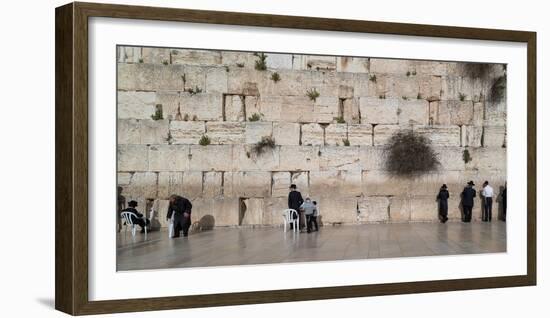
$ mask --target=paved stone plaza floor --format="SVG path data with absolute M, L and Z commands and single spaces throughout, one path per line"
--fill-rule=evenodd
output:
M 137 233 L 133 238 L 130 232 L 120 232 L 117 237 L 117 271 L 130 270 L 215 266 L 296 262 L 362 259 L 486 253 L 506 252 L 506 224 L 500 220 L 489 223 L 474 222 L 469 224 L 459 223 L 440 224 L 436 223 L 387 224 L 325 226 L 318 232 L 296 234 L 292 232 L 284 233 L 282 228 L 222 228 L 191 234 L 186 238 L 169 239 L 166 230 L 149 233 L 146 238 L 144 234 Z

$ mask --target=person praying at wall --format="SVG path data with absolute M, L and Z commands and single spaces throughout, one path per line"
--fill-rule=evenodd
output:
M 128 208 L 123 209 L 121 212 L 130 212 L 134 214 L 135 215 L 131 215 L 131 221 L 132 223 L 140 226 L 141 228 L 141 233 L 145 233 L 145 227 L 150 224 L 150 221 L 143 216 L 145 215 L 142 214 L 136 209 L 138 205 L 138 201 L 132 200 L 128 202 Z
M 292 184 L 289 189 L 290 189 L 290 191 L 288 197 L 288 208 L 296 210 L 299 215 L 300 211 L 300 208 L 304 201 L 301 194 L 297 189 L 296 185 Z M 300 223 L 300 218 L 298 215 L 298 219 L 299 229 L 302 227 Z M 293 229 L 293 224 L 291 223 L 289 228 Z
M 169 205 L 167 215 L 167 221 L 169 222 L 173 215 L 174 217 L 173 222 L 174 230 L 174 234 L 172 238 L 180 237 L 180 232 L 183 231 L 183 236 L 186 237 L 188 236 L 188 231 L 191 224 L 191 216 L 192 206 L 191 202 L 187 199 L 181 196 L 177 195 L 171 195 L 169 199 Z
M 121 215 L 122 210 L 125 209 L 126 202 L 126 198 L 122 195 L 123 188 L 120 186 L 118 186 L 117 189 L 118 196 L 117 201 L 117 232 L 120 232 L 122 228 Z
M 441 223 L 446 223 L 448 219 L 448 206 L 449 192 L 448 192 L 446 184 L 443 184 L 440 189 L 438 194 L 436 198 L 437 201 L 438 199 L 439 218 Z
M 484 204 L 482 216 L 482 221 L 487 222 L 491 222 L 492 216 L 492 207 L 494 191 L 492 187 L 490 186 L 488 181 L 483 182 L 483 188 L 481 192 L 481 194 L 483 198 L 483 202 Z
M 316 206 L 312 203 L 310 198 L 309 197 L 305 199 L 305 200 L 300 207 L 304 212 L 306 219 L 307 233 L 310 233 L 312 229 L 312 222 L 313 216 L 315 212 Z
M 469 181 L 464 189 L 461 194 L 462 198 L 463 216 L 462 221 L 465 222 L 471 222 L 472 216 L 472 211 L 474 204 L 474 199 L 476 196 L 476 190 L 473 188 L 475 185 L 473 181 Z

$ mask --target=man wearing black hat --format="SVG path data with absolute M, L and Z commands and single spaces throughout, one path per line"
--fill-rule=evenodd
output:
M 187 199 L 181 196 L 175 195 L 171 195 L 169 199 L 169 205 L 167 215 L 167 220 L 170 220 L 173 213 L 174 217 L 173 225 L 174 227 L 174 233 L 173 238 L 180 237 L 180 231 L 183 231 L 183 236 L 186 237 L 188 236 L 188 231 L 191 224 L 191 214 L 192 206 L 191 202 Z
M 476 190 L 472 187 L 475 186 L 475 185 L 473 181 L 469 181 L 463 191 L 461 195 L 462 195 L 463 217 L 462 221 L 465 222 L 470 222 L 472 217 L 472 211 L 474 204 L 474 199 L 476 196 Z
M 150 221 L 143 216 L 143 214 L 139 213 L 137 209 L 136 208 L 138 205 L 137 201 L 133 200 L 132 200 L 128 202 L 128 208 L 123 209 L 121 212 L 130 212 L 134 214 L 135 215 L 131 215 L 131 220 L 133 224 L 138 224 L 141 228 L 141 233 L 145 233 L 145 225 L 149 225 Z
M 300 213 L 300 208 L 304 201 L 301 194 L 297 189 L 296 185 L 292 184 L 290 187 L 290 191 L 288 197 L 288 207 L 289 209 L 293 209 Z M 292 222 L 290 225 L 291 229 L 293 228 Z M 301 225 L 299 221 L 297 222 L 300 224 L 299 228 L 301 228 Z
M 448 218 L 448 204 L 449 192 L 448 192 L 446 184 L 443 184 L 441 187 L 436 199 L 438 200 L 439 210 L 439 218 L 441 222 L 442 223 L 443 223 L 447 222 Z

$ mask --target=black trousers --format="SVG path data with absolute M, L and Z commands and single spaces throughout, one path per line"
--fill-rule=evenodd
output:
M 182 215 L 175 215 L 174 218 L 174 224 L 173 222 L 174 229 L 174 233 L 173 237 L 179 237 L 180 235 L 180 231 L 183 231 L 183 236 L 188 236 L 188 231 L 191 224 L 190 219 L 190 215 L 189 217 L 185 217 Z
M 144 231 L 145 226 L 150 224 L 150 221 L 147 219 L 137 218 L 139 219 L 134 219 L 132 222 L 135 224 L 139 225 Z
M 315 225 L 315 230 L 318 231 L 319 229 L 319 227 L 317 221 L 317 217 L 312 215 L 306 215 L 307 221 L 307 231 L 310 232 L 313 230 L 313 225 Z
M 482 220 L 484 221 L 488 221 L 490 222 L 492 218 L 492 204 L 493 202 L 492 197 L 486 197 L 484 201 L 484 207 L 482 216 Z
M 447 200 L 440 200 L 439 205 L 439 218 L 442 223 L 445 223 L 448 219 L 448 204 Z
M 473 206 L 463 205 L 463 214 L 464 212 L 463 218 L 463 222 L 470 222 L 472 217 L 472 210 Z

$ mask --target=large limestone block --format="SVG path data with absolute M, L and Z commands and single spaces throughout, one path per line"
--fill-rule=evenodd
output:
M 183 74 L 171 74 L 174 75 L 179 75 L 179 78 L 175 78 L 171 79 L 174 83 L 180 82 L 181 84 L 174 87 L 178 90 L 188 91 L 189 90 L 195 90 L 199 89 L 203 91 L 208 91 L 207 82 L 207 75 L 210 70 L 226 71 L 224 68 L 215 68 L 199 66 L 189 65 L 185 65 L 181 67 Z M 225 92 L 226 90 L 211 90 L 217 92 Z M 211 76 L 219 76 L 221 75 L 213 73 Z M 223 78 L 220 80 L 222 81 L 221 85 L 223 86 Z M 170 66 L 173 68 L 178 66 Z M 214 78 L 210 78 L 211 81 Z M 227 82 L 227 79 L 224 80 Z M 212 81 L 209 82 L 212 84 Z M 219 85 L 220 83 L 215 84 Z
M 132 91 L 153 91 L 156 87 L 154 82 L 155 78 L 154 65 L 150 64 L 143 64 L 139 63 L 135 64 L 117 63 L 117 90 Z
M 388 197 L 380 196 L 364 196 L 366 197 L 361 197 L 358 201 L 359 220 L 362 222 L 388 222 L 390 215 L 390 209 L 389 211 L 390 202 Z
M 326 146 L 320 148 L 319 164 L 320 170 L 360 170 L 361 168 L 360 160 L 359 155 L 359 147 L 357 146 L 341 147 L 343 146 Z
M 197 198 L 192 201 L 193 207 L 191 218 L 192 223 L 198 222 L 203 228 L 208 228 L 220 226 L 237 226 L 239 223 L 239 198 Z
M 485 114 L 485 103 L 483 102 L 478 102 L 473 104 L 473 117 L 472 124 L 476 126 L 482 126 Z
M 143 47 L 142 48 L 142 53 L 143 63 L 157 64 L 161 64 L 165 61 L 169 61 L 170 59 L 170 49 L 163 48 Z
M 183 113 L 180 100 L 180 92 L 175 92 L 157 91 L 155 94 L 155 105 L 162 105 L 163 118 L 170 120 L 184 120 L 184 118 L 189 120 L 193 118 L 188 114 Z
M 319 169 L 319 151 L 320 153 L 319 147 L 315 146 L 280 146 L 280 160 L 279 171 L 313 171 Z
M 360 115 L 359 98 L 348 98 L 341 101 L 341 106 L 343 115 L 343 119 L 344 119 L 346 123 L 353 124 L 359 124 L 360 122 Z
M 231 69 L 236 67 L 240 68 L 249 69 L 254 69 L 255 63 L 257 57 L 252 53 L 245 52 L 241 52 L 221 51 L 222 64 L 226 66 L 231 67 Z
M 118 46 L 117 49 L 117 61 L 119 62 L 134 63 L 139 63 L 139 62 L 142 58 L 141 51 L 141 47 L 122 46 Z
M 369 69 L 369 65 L 370 63 L 369 58 L 359 57 L 336 57 L 336 68 L 337 72 L 343 72 L 364 73 L 368 73 Z
M 484 126 L 483 129 L 483 147 L 505 147 L 506 143 L 506 126 Z
M 506 126 L 507 110 L 506 101 L 497 102 L 493 101 L 487 101 L 484 103 L 485 107 L 484 120 L 484 124 L 488 126 Z
M 154 81 L 152 85 L 153 89 L 157 91 L 180 91 L 184 89 L 184 84 L 183 76 L 190 77 L 192 76 L 186 74 L 186 67 L 179 65 L 171 65 L 173 64 L 165 65 L 154 65 L 153 72 L 154 70 Z M 200 73 L 199 78 L 201 80 L 196 80 L 196 85 L 200 85 L 200 88 L 204 89 L 204 73 Z M 186 87 L 190 87 L 187 84 Z
M 393 82 L 393 86 L 387 87 L 388 91 L 386 91 L 385 95 L 388 99 L 391 97 L 401 99 L 405 98 L 410 99 L 418 99 L 420 93 L 419 89 L 420 85 L 420 80 L 417 76 L 395 75 L 392 80 Z M 420 97 L 423 98 L 422 94 Z
M 263 224 L 263 218 L 265 209 L 265 205 L 264 198 L 248 198 L 241 201 L 241 216 L 240 225 L 259 225 Z
M 272 137 L 273 133 L 273 122 L 263 122 L 257 121 L 259 122 L 247 122 L 245 125 L 245 143 L 250 144 L 255 144 L 261 141 L 263 137 Z
M 210 145 L 206 146 L 194 145 L 189 147 L 189 170 L 196 171 L 230 171 L 232 167 L 233 147 L 230 145 Z
M 182 193 L 183 187 L 183 178 L 184 172 L 158 172 L 158 198 L 168 199 L 172 194 L 177 194 Z M 188 182 L 193 179 L 187 176 L 186 181 Z M 201 174 L 201 188 L 202 186 L 202 172 Z
M 423 125 L 428 124 L 428 116 L 429 104 L 426 100 L 420 99 L 415 99 L 413 100 L 400 100 L 398 103 L 398 120 L 399 124 L 403 126 L 412 125 Z
M 283 225 L 283 211 L 288 208 L 288 201 L 286 196 L 284 197 L 276 197 L 268 198 L 264 199 L 265 207 L 262 219 L 264 225 L 279 226 Z
M 224 172 L 224 197 L 258 197 L 263 198 L 271 196 L 271 172 L 261 171 L 246 171 L 242 172 Z
M 310 196 L 310 183 L 309 176 L 310 172 L 304 171 L 300 172 L 292 172 L 291 175 L 291 184 L 295 184 L 297 186 L 297 190 L 301 192 L 304 198 L 305 197 Z
M 124 119 L 128 118 L 139 119 L 151 119 L 151 116 L 155 114 L 156 97 L 154 92 L 139 92 L 131 91 L 133 92 L 117 91 L 117 119 Z
M 433 146 L 460 146 L 461 136 L 461 130 L 459 126 L 424 126 L 420 125 L 412 127 L 415 132 L 428 138 L 431 142 Z M 375 138 L 376 136 L 376 130 L 375 132 Z
M 459 170 L 465 170 L 465 163 L 463 159 L 464 151 L 465 149 L 461 147 L 433 147 L 436 154 L 440 164 L 438 170 L 442 171 Z
M 273 121 L 296 122 L 315 122 L 314 109 L 314 102 L 307 97 L 304 92 L 304 96 L 260 96 L 262 111 L 264 108 L 269 111 L 263 112 L 268 120 Z
M 154 213 L 154 218 L 150 222 L 154 225 L 152 226 L 158 225 L 156 226 L 162 228 L 166 228 L 169 226 L 169 222 L 167 219 L 167 213 L 169 205 L 169 200 L 165 199 L 155 199 L 153 202 L 152 206 L 151 206 L 155 212 Z
M 259 95 L 260 93 L 259 88 L 262 84 L 271 79 L 267 77 L 268 72 L 263 71 L 259 71 L 252 69 L 242 68 L 236 67 L 238 68 L 231 68 L 228 77 L 228 93 L 232 94 L 251 95 Z
M 259 97 L 257 96 L 245 96 L 244 99 L 244 108 L 246 116 L 245 119 L 246 120 L 250 121 L 250 119 L 254 114 L 259 115 L 262 120 L 264 116 L 263 112 L 262 114 L 262 109 L 260 101 L 261 101 Z
M 388 145 L 388 144 L 390 140 L 393 135 L 401 130 L 401 127 L 398 125 L 375 125 L 373 128 L 373 145 L 376 146 Z
M 366 170 L 385 170 L 386 158 L 386 154 L 387 152 L 384 146 L 361 146 L 359 149 L 359 157 L 361 169 Z
M 117 171 L 147 171 L 149 163 L 148 147 L 144 145 L 117 145 Z
M 145 144 L 168 144 L 169 121 L 165 119 L 166 120 L 160 120 L 144 119 L 139 121 L 140 127 L 140 143 Z
M 267 149 L 260 153 L 254 150 L 254 145 L 233 145 L 232 171 L 275 171 L 278 169 L 280 160 L 279 148 Z
M 120 172 L 118 172 L 117 175 L 117 185 L 121 186 L 125 186 L 130 184 L 131 176 L 132 178 L 132 173 Z
M 170 128 L 171 144 L 198 144 L 200 139 L 204 135 L 206 131 L 204 122 L 194 121 L 170 121 Z
M 273 172 L 272 179 L 272 194 L 271 192 L 272 197 L 287 197 L 288 195 L 289 189 L 291 182 L 291 173 L 289 172 Z
M 372 146 L 373 140 L 373 129 L 371 124 L 349 124 L 347 128 L 348 128 L 347 134 L 347 138 L 352 146 L 360 145 L 361 146 Z
M 416 98 L 420 98 L 428 100 L 440 100 L 441 98 L 442 83 L 441 76 L 419 76 L 418 78 L 419 90 L 418 94 Z
M 321 96 L 316 99 L 314 103 L 314 112 L 313 117 L 314 115 L 313 121 L 321 123 L 331 123 L 339 114 L 340 101 L 338 97 L 332 96 Z
M 408 194 L 412 196 L 422 196 L 431 197 L 434 201 L 440 189 L 443 184 L 447 185 L 451 196 L 458 195 L 462 190 L 465 184 L 469 180 L 464 180 L 464 171 L 437 171 L 433 172 L 412 177 L 410 181 L 412 186 L 410 188 Z
M 139 120 L 135 119 L 117 119 L 117 142 L 120 146 L 120 144 L 141 144 L 140 131 L 140 125 Z
M 222 94 L 214 93 L 209 94 L 207 93 L 201 93 L 195 94 L 185 93 L 180 95 L 180 110 L 181 114 L 188 114 L 190 119 L 213 121 L 219 121 L 223 120 L 222 115 Z
M 245 121 L 245 115 L 244 96 L 240 95 L 225 95 L 224 114 L 224 120 L 227 121 L 237 122 L 240 121 Z
M 462 125 L 461 128 L 461 145 L 464 147 L 481 147 L 481 144 L 483 136 L 483 127 L 478 126 L 466 125 Z
M 414 196 L 410 197 L 411 213 L 411 221 L 427 221 L 434 222 L 438 221 L 438 204 L 434 197 L 435 196 Z
M 428 61 L 416 61 L 415 65 L 415 69 L 418 75 L 429 75 L 439 77 L 447 75 L 447 68 L 448 62 Z
M 342 197 L 328 196 L 326 197 L 312 198 L 318 202 L 319 212 L 318 222 L 322 224 L 332 224 L 336 223 L 351 224 L 357 224 L 357 197 Z
M 458 101 L 462 99 L 471 101 L 474 100 L 474 81 L 472 78 L 459 76 L 446 76 L 442 78 L 442 92 L 441 96 L 442 100 L 451 100 Z
M 405 223 L 410 221 L 411 213 L 411 206 L 409 197 L 400 196 L 398 197 L 389 197 L 389 222 L 394 223 Z
M 338 97 L 341 99 L 350 99 L 354 97 L 354 88 L 353 86 L 345 85 L 339 85 L 338 88 Z
M 348 170 L 344 171 L 338 170 L 330 170 L 326 171 L 313 171 L 309 173 L 310 183 L 310 195 L 314 197 L 319 196 L 341 195 L 342 196 L 359 196 L 362 192 L 362 188 L 361 184 L 362 174 L 360 170 Z
M 348 141 L 347 124 L 330 124 L 325 127 L 325 144 L 328 145 L 338 146 L 341 145 L 343 146 L 346 141 Z
M 374 58 L 370 58 L 370 71 L 374 73 L 386 73 L 394 75 L 404 75 L 408 72 L 412 72 L 415 68 L 415 61 L 411 60 L 401 59 L 390 59 Z
M 157 197 L 157 173 L 151 172 L 137 172 L 133 174 L 128 187 L 128 191 L 132 198 L 138 198 L 142 199 L 155 198 Z
M 390 98 L 382 99 L 374 97 L 362 97 L 358 100 L 360 101 L 361 123 L 366 124 L 366 123 L 373 124 L 398 124 L 398 117 L 397 113 L 398 107 L 398 99 L 394 98 Z
M 271 72 L 265 72 L 265 77 L 258 82 L 258 87 L 260 95 L 275 96 L 291 96 L 293 95 L 300 96 L 305 94 L 306 87 L 311 81 L 311 72 L 307 71 L 297 71 L 278 69 Z M 279 74 L 280 80 L 276 82 L 271 79 L 274 73 Z
M 228 90 L 227 81 L 228 73 L 225 67 L 212 67 L 206 69 L 205 72 L 206 72 L 205 83 L 206 92 L 210 93 L 211 92 L 215 92 L 226 93 Z
M 471 101 L 448 101 L 439 103 L 439 107 L 438 114 L 439 122 L 443 124 L 458 125 L 470 125 L 474 123 L 474 103 Z
M 317 145 L 324 145 L 325 141 L 324 140 L 324 130 L 322 126 L 316 123 L 309 124 L 303 124 L 301 127 L 301 144 L 306 146 Z
M 221 51 L 211 50 L 201 50 L 179 49 L 171 49 L 171 64 L 198 65 L 212 65 L 221 64 L 222 60 Z
M 207 134 L 210 139 L 212 144 L 241 144 L 245 142 L 245 124 L 241 122 L 206 122 L 206 128 Z
M 267 68 L 272 69 L 284 69 L 291 70 L 292 68 L 293 56 L 290 54 L 267 53 L 267 58 L 266 60 Z
M 407 195 L 410 191 L 412 183 L 412 179 L 403 177 L 394 176 L 386 171 L 376 170 L 362 171 L 362 183 L 363 189 L 362 191 L 364 195 L 373 196 L 398 196 Z
M 336 70 L 336 57 L 332 56 L 327 56 L 305 55 L 293 55 L 293 70 L 304 70 L 321 71 L 325 70 L 334 71 Z
M 469 169 L 481 171 L 488 170 L 488 171 L 493 170 L 506 171 L 507 163 L 506 148 L 496 147 L 491 147 L 487 148 L 472 148 L 469 150 L 471 155 L 472 161 L 465 165 Z
M 184 171 L 189 169 L 189 156 L 190 154 L 188 146 L 178 145 L 155 145 L 149 147 L 149 153 L 148 151 L 149 160 L 148 169 L 151 171 Z
M 208 172 L 204 172 L 203 177 L 203 183 L 202 196 L 205 198 L 215 198 L 223 195 L 223 176 L 224 172 L 214 171 L 210 171 Z
M 301 128 L 299 123 L 273 122 L 273 136 L 277 145 L 300 145 L 300 134 Z

